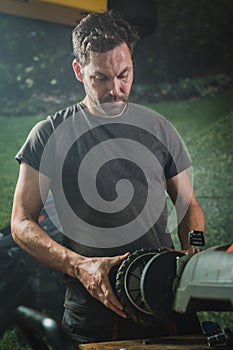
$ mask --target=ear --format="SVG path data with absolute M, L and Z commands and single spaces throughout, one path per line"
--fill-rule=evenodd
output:
M 72 63 L 72 66 L 77 80 L 80 80 L 78 81 L 83 82 L 82 74 L 81 71 L 81 67 L 79 63 L 75 58 Z

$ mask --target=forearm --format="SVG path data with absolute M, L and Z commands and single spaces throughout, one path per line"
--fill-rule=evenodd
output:
M 205 220 L 203 211 L 196 198 L 193 189 L 192 183 L 188 174 L 187 171 L 184 171 L 173 177 L 167 181 L 167 190 L 175 207 L 177 216 L 178 228 L 178 234 L 182 249 L 187 250 L 190 246 L 188 240 L 188 236 L 189 232 L 193 230 L 204 231 L 205 227 Z
M 17 244 L 34 257 L 51 268 L 58 270 L 80 280 L 80 281 L 89 292 L 94 297 L 101 301 L 104 305 L 122 317 L 126 317 L 122 306 L 117 299 L 111 287 L 108 275 L 111 267 L 120 264 L 128 255 L 121 255 L 123 256 L 91 258 L 80 255 L 64 247 L 55 241 L 36 223 L 43 204 L 47 196 L 50 186 L 50 179 L 37 171 L 25 163 L 21 163 L 20 172 L 13 203 L 11 222 L 12 235 Z
M 188 249 L 190 246 L 188 240 L 188 233 L 193 230 L 202 231 L 204 232 L 205 228 L 205 219 L 204 214 L 202 209 L 198 203 L 194 203 L 196 204 L 190 204 L 184 216 L 180 221 L 178 225 L 178 234 L 182 249 Z
M 20 220 L 14 219 L 11 224 L 12 230 L 12 234 L 13 238 L 17 244 L 35 258 L 49 267 L 58 270 L 67 274 L 73 277 L 78 277 L 78 272 L 77 267 L 84 257 L 83 257 L 72 251 L 62 246 L 51 238 L 33 219 L 24 219 Z
M 24 219 L 20 221 L 12 220 L 12 234 L 14 239 L 19 246 L 37 259 L 51 268 L 58 270 L 80 280 L 80 281 L 92 296 L 96 298 L 113 311 L 123 317 L 127 317 L 120 302 L 117 299 L 113 291 L 109 281 L 108 274 L 112 266 L 120 264 L 127 256 L 129 254 L 108 258 L 109 257 L 90 258 L 82 256 L 62 246 L 56 242 L 33 220 Z

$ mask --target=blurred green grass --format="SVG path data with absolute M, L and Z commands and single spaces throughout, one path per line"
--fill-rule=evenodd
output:
M 8 117 L 0 116 L 0 162 L 1 166 L 0 171 L 0 226 L 1 228 L 9 224 L 14 190 L 16 184 L 18 173 L 18 165 L 14 158 L 15 155 L 25 140 L 26 137 L 32 126 L 38 121 L 39 121 L 39 117 Z
M 233 91 L 228 92 L 217 96 L 188 101 L 181 101 L 149 105 L 169 119 L 179 132 L 187 147 L 193 163 L 193 175 L 195 192 L 200 203 L 204 211 L 206 219 L 206 229 L 205 233 L 206 247 L 221 245 L 228 243 L 233 242 L 233 183 L 232 179 L 233 167 Z M 198 315 L 201 322 L 209 320 L 219 323 L 221 327 L 233 327 L 233 312 L 199 312 Z M 175 229 L 172 233 L 176 248 L 180 248 Z
M 216 96 L 190 100 L 161 103 L 148 106 L 163 114 L 176 128 L 187 145 L 193 163 L 194 173 L 194 186 L 198 199 L 204 210 L 206 218 L 206 246 L 218 245 L 233 241 L 233 222 L 232 209 L 233 185 L 232 181 L 233 165 L 232 159 L 233 101 L 233 92 L 229 91 Z M 31 127 L 41 119 L 37 117 L 8 117 L 0 116 L 0 162 L 1 166 L 0 173 L 0 228 L 9 224 L 14 190 L 18 173 L 18 165 L 14 158 L 15 154 L 23 143 Z M 207 313 L 200 313 L 201 320 L 209 319 L 220 322 L 222 326 L 233 326 L 233 313 Z M 6 333 L 5 337 L 0 342 L 0 349 L 11 349 L 16 348 L 6 345 L 12 343 L 16 336 L 14 331 Z M 176 246 L 177 239 L 173 233 Z M 20 346 L 16 349 L 26 349 Z
M 232 209 L 233 187 L 232 178 L 233 170 L 232 151 L 233 129 L 233 92 L 229 91 L 218 96 L 185 101 L 178 101 L 167 103 L 162 103 L 155 105 L 150 105 L 150 107 L 156 110 L 166 117 L 176 128 L 187 146 L 193 165 L 193 177 L 195 192 L 204 210 L 206 217 L 206 245 L 209 246 L 233 241 L 233 234 L 232 230 L 233 222 Z M 175 244 L 178 242 L 174 235 Z

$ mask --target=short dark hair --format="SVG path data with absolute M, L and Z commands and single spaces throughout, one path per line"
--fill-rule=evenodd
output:
M 91 13 L 81 20 L 72 33 L 73 53 L 81 65 L 87 63 L 91 52 L 106 52 L 125 42 L 129 48 L 132 57 L 134 52 L 138 36 L 131 28 L 130 25 L 116 14 L 111 11 L 106 12 L 98 13 Z

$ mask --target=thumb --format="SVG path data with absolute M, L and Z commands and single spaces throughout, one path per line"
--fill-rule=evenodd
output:
M 128 257 L 130 253 L 128 252 L 122 255 L 119 255 L 112 258 L 111 259 L 111 265 L 114 266 L 119 264 Z

